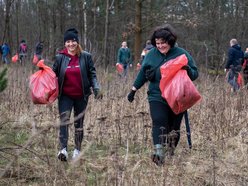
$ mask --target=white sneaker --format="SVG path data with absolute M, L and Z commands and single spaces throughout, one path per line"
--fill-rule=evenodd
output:
M 79 156 L 80 152 L 79 150 L 75 149 L 74 148 L 72 159 L 75 159 Z
M 60 150 L 58 154 L 58 159 L 62 161 L 67 161 L 68 157 L 68 154 L 66 148 L 65 148 L 61 150 Z

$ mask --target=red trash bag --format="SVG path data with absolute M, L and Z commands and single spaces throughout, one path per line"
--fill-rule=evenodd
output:
M 123 65 L 119 63 L 116 65 L 117 72 L 120 74 L 122 74 L 124 70 Z
M 19 57 L 18 54 L 15 54 L 12 58 L 12 62 L 15 63 L 17 62 Z
M 168 104 L 174 113 L 177 114 L 181 113 L 192 107 L 195 104 L 201 99 L 201 96 L 193 83 L 190 79 L 188 75 L 186 70 L 181 70 L 182 66 L 183 66 L 187 65 L 188 61 L 186 55 L 182 55 L 178 57 L 169 61 L 160 67 L 161 74 L 160 87 L 161 93 L 163 98 L 165 98 Z
M 39 60 L 37 55 L 35 54 L 34 54 L 32 62 L 35 66 L 37 64 Z
M 238 75 L 237 82 L 240 88 L 242 87 L 243 83 L 243 79 L 241 73 L 238 73 Z
M 34 104 L 46 104 L 53 103 L 56 99 L 57 98 L 59 93 L 58 82 L 56 75 L 51 68 L 47 66 L 44 64 L 44 60 L 40 60 L 37 64 L 37 66 L 43 68 L 43 69 L 36 72 L 30 76 L 29 86 L 32 100 Z

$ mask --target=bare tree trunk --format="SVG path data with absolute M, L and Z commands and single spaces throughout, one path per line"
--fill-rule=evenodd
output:
M 14 0 L 6 0 L 5 2 L 6 6 L 5 9 L 6 7 L 5 21 L 4 28 L 4 32 L 2 41 L 4 41 L 8 43 L 10 45 L 12 45 L 10 30 L 10 12 L 11 6 Z
M 136 0 L 135 9 L 135 40 L 134 53 L 135 57 L 134 55 L 134 61 L 136 62 L 138 61 L 140 57 L 141 47 L 141 13 L 142 1 L 140 0 Z
M 96 39 L 96 22 L 97 8 L 97 2 L 98 1 L 94 0 L 94 11 L 93 24 L 94 32 L 93 30 L 94 34 L 93 32 L 93 39 L 95 45 Z
M 77 18 L 78 20 L 78 28 L 80 36 L 81 39 L 85 39 L 83 37 L 84 30 L 83 32 L 84 27 L 83 29 L 83 23 L 82 19 L 84 15 L 84 0 L 80 0 L 79 2 L 78 0 L 78 8 L 79 6 L 78 10 L 78 14 L 77 12 L 78 16 Z M 82 40 L 81 41 L 82 43 Z M 84 46 L 83 47 L 84 49 Z
M 18 48 L 19 42 L 19 15 L 20 1 L 17 1 L 15 5 L 16 11 L 16 15 L 15 13 L 16 19 L 16 45 Z
M 109 16 L 109 0 L 106 0 L 106 9 L 105 13 L 106 11 L 105 26 L 105 30 L 104 39 L 104 43 L 103 58 L 103 63 L 105 66 L 106 69 L 108 65 L 107 60 L 107 56 L 106 58 L 107 54 L 107 48 L 108 32 Z
M 60 20 L 59 20 L 60 22 L 60 26 L 59 24 L 60 30 L 60 34 L 62 35 L 64 33 L 65 29 L 65 21 L 67 17 L 65 9 L 65 0 L 59 0 L 59 5 L 58 3 L 59 11 L 60 11 L 59 14 Z
M 84 45 L 86 50 L 87 46 L 87 20 L 86 5 L 86 1 L 84 1 L 83 4 L 83 11 L 84 25 L 84 34 L 83 32 L 84 38 L 83 36 L 84 40 Z
M 51 43 L 53 51 L 50 51 L 53 53 L 50 55 L 55 56 L 56 52 L 56 46 L 55 48 L 56 44 L 56 38 L 57 40 L 56 35 L 57 25 L 56 12 L 56 8 L 54 7 L 52 7 L 53 12 L 52 15 L 52 31 L 53 29 L 52 43 Z
M 42 30 L 41 26 L 42 27 L 41 12 L 41 3 L 42 2 L 38 1 L 37 6 L 38 20 L 38 29 L 39 27 L 38 34 L 38 38 L 35 39 L 40 40 L 41 38 L 41 28 Z

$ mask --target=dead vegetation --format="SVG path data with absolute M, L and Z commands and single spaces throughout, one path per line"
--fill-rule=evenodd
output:
M 224 77 L 215 78 L 202 74 L 196 82 L 197 86 L 203 97 L 202 101 L 189 110 L 189 116 L 191 125 L 193 148 L 188 149 L 185 127 L 183 122 L 181 140 L 174 156 L 166 159 L 164 167 L 158 167 L 151 162 L 150 156 L 152 151 L 151 130 L 151 123 L 146 96 L 146 87 L 141 88 L 136 96 L 135 101 L 131 104 L 127 101 L 126 97 L 136 72 L 131 72 L 129 79 L 125 82 L 118 79 L 114 70 L 107 72 L 98 69 L 98 78 L 101 83 L 104 94 L 103 101 L 94 100 L 91 96 L 87 110 L 84 129 L 85 133 L 82 151 L 80 157 L 77 161 L 60 162 L 57 158 L 58 142 L 58 123 L 57 102 L 50 105 L 33 105 L 29 96 L 28 79 L 33 70 L 28 66 L 24 67 L 17 64 L 10 64 L 8 72 L 9 83 L 6 90 L 0 94 L 1 103 L 0 108 L 0 185 L 167 185 L 196 185 L 245 186 L 248 182 L 248 130 L 247 126 L 248 108 L 247 90 L 243 89 L 235 95 L 230 94 L 228 85 L 224 81 Z M 71 127 L 70 134 L 69 149 L 70 157 L 73 149 L 73 127 Z

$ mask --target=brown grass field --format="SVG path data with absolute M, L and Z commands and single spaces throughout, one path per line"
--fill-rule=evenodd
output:
M 181 131 L 181 139 L 174 156 L 166 159 L 164 166 L 160 167 L 155 165 L 150 158 L 153 149 L 151 137 L 151 122 L 148 105 L 146 98 L 147 84 L 137 92 L 135 100 L 132 104 L 127 101 L 126 96 L 131 87 L 136 72 L 131 70 L 126 82 L 118 79 L 114 67 L 108 72 L 97 68 L 98 78 L 105 96 L 101 101 L 95 100 L 91 95 L 85 117 L 84 138 L 82 146 L 82 151 L 78 160 L 72 162 L 71 158 L 73 147 L 73 126 L 70 126 L 69 155 L 70 159 L 67 163 L 60 162 L 57 158 L 58 146 L 58 128 L 59 122 L 58 118 L 57 101 L 50 105 L 34 105 L 31 100 L 28 87 L 29 77 L 34 71 L 30 65 L 10 64 L 8 70 L 8 88 L 0 94 L 0 185 L 59 185 L 92 185 L 100 186 L 104 185 L 127 186 L 203 186 L 248 186 L 248 180 L 248 90 L 244 89 L 235 94 L 230 94 L 230 89 L 223 76 L 213 77 L 200 72 L 200 77 L 194 82 L 202 96 L 201 102 L 189 109 L 189 114 L 193 147 L 190 151 L 188 147 L 185 127 L 183 119 Z M 0 70 L 4 67 L 1 63 Z

